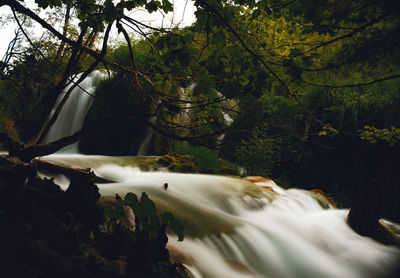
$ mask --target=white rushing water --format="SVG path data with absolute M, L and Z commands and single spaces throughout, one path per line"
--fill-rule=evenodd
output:
M 152 138 L 153 138 L 154 134 L 154 129 L 150 128 L 152 127 L 147 127 L 146 129 L 145 136 L 142 142 L 139 146 L 137 153 L 138 156 L 144 156 L 149 154 L 149 150 Z M 149 118 L 150 123 L 154 125 L 156 124 L 157 116 L 153 116 Z
M 242 179 L 211 175 L 187 174 L 160 172 L 141 172 L 137 167 L 129 166 L 127 160 L 117 163 L 120 158 L 76 155 L 72 157 L 58 155 L 47 157 L 53 161 L 64 162 L 77 166 L 85 162 L 99 175 L 119 181 L 111 184 L 98 184 L 102 196 L 122 196 L 131 191 L 138 195 L 146 191 L 160 210 L 170 211 L 185 224 L 185 238 L 183 242 L 178 242 L 176 236 L 170 235 L 168 247 L 173 258 L 184 263 L 196 278 L 243 278 L 247 277 L 260 278 L 371 278 L 388 277 L 393 269 L 399 265 L 400 250 L 395 247 L 382 245 L 369 238 L 358 235 L 346 224 L 347 210 L 333 209 L 326 200 L 314 193 L 297 189 L 284 190 L 270 181 L 256 184 Z M 162 187 L 167 181 L 168 185 L 167 191 Z
M 102 197 L 113 197 L 117 194 L 123 197 L 128 191 L 139 195 L 143 192 L 147 192 L 160 211 L 170 211 L 185 224 L 185 240 L 179 243 L 174 235 L 169 236 L 168 248 L 173 259 L 181 262 L 188 268 L 195 278 L 378 278 L 385 277 L 396 278 L 390 274 L 399 265 L 400 249 L 392 246 L 386 246 L 355 233 L 345 222 L 349 210 L 340 210 L 332 208 L 327 200 L 319 195 L 304 190 L 294 189 L 285 190 L 268 180 L 256 183 L 241 179 L 214 175 L 180 174 L 157 171 L 143 172 L 138 169 L 144 164 L 154 164 L 156 157 L 117 157 L 57 154 L 45 157 L 43 159 L 76 167 L 92 169 L 99 175 L 119 182 L 98 185 Z M 72 94 L 46 139 L 49 142 L 74 133 L 82 127 L 83 121 L 93 99 L 84 91 L 77 89 Z M 88 93 L 93 93 L 95 77 L 102 74 L 96 71 L 93 77 L 87 79 L 81 85 Z M 56 176 L 56 182 L 67 189 L 68 179 L 63 176 Z M 77 153 L 77 145 L 64 149 L 64 152 Z M 143 154 L 147 147 L 146 140 L 142 147 Z M 168 183 L 168 190 L 164 189 L 164 183 Z M 145 138 L 151 140 L 151 132 Z M 394 226 L 399 232 L 400 226 Z
M 51 142 L 73 134 L 81 129 L 83 125 L 85 117 L 88 112 L 93 101 L 97 83 L 99 79 L 104 79 L 107 75 L 100 71 L 94 71 L 75 88 L 64 105 L 57 119 L 44 139 L 44 143 Z M 78 143 L 66 147 L 59 151 L 59 153 L 78 153 Z M 58 98 L 49 117 L 50 118 L 54 113 L 65 94 L 64 92 Z M 64 91 L 65 92 L 74 84 L 71 81 Z M 80 78 L 81 74 L 78 74 L 74 79 L 75 82 Z

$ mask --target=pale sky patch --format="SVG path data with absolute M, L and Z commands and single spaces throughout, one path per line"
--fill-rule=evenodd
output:
M 167 14 L 166 15 L 159 11 L 150 14 L 142 8 L 132 11 L 129 15 L 135 19 L 153 27 L 161 27 L 167 28 L 175 26 L 182 27 L 191 25 L 195 20 L 195 8 L 192 0 L 170 0 L 174 7 L 174 11 Z M 18 26 L 15 22 L 10 22 L 0 27 L 0 59 L 2 59 L 7 50 L 8 45 L 15 35 L 15 32 Z M 0 18 L 2 19 L 10 15 L 11 15 L 11 10 L 8 6 L 0 7 Z M 38 31 L 31 35 L 38 38 L 44 30 L 42 27 L 38 26 L 34 29 Z M 33 9 L 37 7 L 33 0 L 25 1 L 30 9 Z M 62 29 L 58 26 L 54 26 L 58 29 Z M 112 37 L 116 37 L 115 33 Z

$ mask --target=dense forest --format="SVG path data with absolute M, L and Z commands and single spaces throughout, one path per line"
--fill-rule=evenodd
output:
M 48 222 L 82 221 L 87 226 L 74 233 L 86 235 L 80 241 L 92 244 L 89 234 L 103 217 L 98 206 L 98 192 L 93 188 L 97 175 L 85 170 L 71 180 L 70 188 L 64 194 L 50 186 L 54 181 L 37 177 L 37 158 L 54 153 L 71 144 L 79 141 L 79 152 L 87 155 L 130 156 L 145 154 L 161 156 L 159 163 L 170 167 L 170 171 L 268 177 L 284 188 L 319 189 L 340 208 L 351 208 L 348 221 L 352 228 L 360 234 L 384 241 L 378 233 L 377 222 L 382 217 L 400 223 L 398 174 L 400 165 L 400 47 L 400 8 L 396 1 L 308 0 L 304 1 L 288 0 L 232 1 L 194 0 L 196 22 L 190 25 L 151 26 L 135 18 L 135 9 L 142 8 L 153 14 L 173 12 L 173 4 L 167 0 L 113 1 L 35 0 L 37 6 L 35 10 L 23 1 L 0 0 L 0 7 L 8 6 L 11 12 L 9 17 L 1 17 L 2 24 L 11 23 L 16 25 L 15 36 L 0 64 L 0 150 L 4 151 L 0 166 L 0 212 L 2 241 L 7 242 L 10 249 L 16 248 L 12 241 L 30 245 L 28 253 L 42 252 L 40 256 L 48 259 L 54 251 L 69 257 L 66 250 L 77 243 L 70 238 L 62 247 L 53 239 L 43 239 L 52 251 L 44 251 L 28 240 L 37 236 L 45 238 L 44 231 L 23 232 L 29 226 L 42 225 L 34 219 L 46 215 Z M 123 200 L 117 195 L 117 209 L 104 211 L 114 221 L 124 214 L 123 208 L 129 206 L 139 212 L 134 237 L 115 222 L 112 234 L 97 232 L 102 255 L 125 251 L 128 277 L 179 277 L 187 275 L 182 265 L 167 263 L 165 227 L 170 227 L 181 237 L 181 223 L 168 213 L 158 216 L 154 204 L 145 194 L 140 199 L 130 194 Z M 104 77 L 96 79 L 95 97 L 81 129 L 62 138 L 49 139 L 48 135 L 72 92 L 96 72 Z M 50 261 L 65 271 L 65 277 L 77 276 L 120 277 L 109 269 L 90 267 L 83 269 L 60 257 L 53 257 Z M 35 265 L 37 272 L 25 268 L 9 277 L 49 277 L 59 271 L 27 259 L 27 265 Z M 146 251 L 142 258 L 130 250 L 113 250 L 124 240 Z M 56 215 L 47 212 L 56 208 L 63 212 Z M 148 138 L 144 151 L 140 142 Z M 25 210 L 37 211 L 26 216 Z

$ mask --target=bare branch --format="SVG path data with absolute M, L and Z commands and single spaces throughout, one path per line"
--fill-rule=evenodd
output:
M 17 1 L 13 0 L 1 0 L 1 5 L 7 5 L 19 12 L 26 15 L 30 17 L 37 22 L 44 28 L 51 32 L 55 36 L 62 41 L 72 46 L 74 46 L 88 53 L 96 59 L 101 59 L 102 62 L 110 65 L 125 71 L 134 73 L 135 71 L 127 68 L 114 62 L 105 60 L 103 56 L 98 52 L 89 48 L 88 46 L 80 44 L 79 43 L 68 38 L 64 36 L 36 14 L 31 10 L 27 8 L 22 5 Z M 146 79 L 151 84 L 151 80 L 143 74 L 139 72 L 136 73 Z
M 67 7 L 66 8 L 64 24 L 63 29 L 63 36 L 65 36 L 66 37 L 69 24 L 71 12 L 71 4 L 68 0 L 66 3 Z M 59 60 L 60 59 L 65 46 L 65 42 L 62 42 L 59 47 L 57 52 L 56 59 L 57 60 Z
M 133 69 L 134 69 L 134 74 L 137 86 L 140 88 L 140 85 L 138 77 L 137 70 L 134 53 L 133 50 L 131 42 L 128 34 L 124 28 L 123 27 L 122 25 L 118 20 L 117 24 L 118 32 L 122 32 L 127 43 L 129 51 Z
M 301 53 L 295 56 L 299 56 L 310 52 L 333 43 L 340 40 L 351 37 L 361 32 L 367 28 L 379 22 L 383 19 L 389 15 L 389 13 L 384 13 L 386 14 L 383 14 L 373 20 L 346 34 L 332 39 L 322 43 Z
M 400 78 L 400 74 L 397 74 L 393 75 L 382 78 L 367 82 L 363 83 L 351 84 L 346 85 L 342 85 L 334 86 L 336 85 L 319 84 L 311 83 L 306 81 L 302 81 L 305 83 L 312 86 L 322 87 L 329 88 L 348 88 L 361 87 L 371 85 L 377 83 L 383 82 L 389 80 Z
M 32 41 L 28 35 L 27 35 L 25 31 L 16 14 L 14 9 L 12 9 L 13 15 L 16 22 L 19 27 L 19 28 L 29 43 L 35 50 L 36 51 L 40 54 L 40 56 L 51 64 L 51 63 Z
M 69 89 L 65 94 L 65 95 L 58 106 L 57 106 L 56 110 L 48 123 L 47 123 L 42 131 L 38 137 L 38 138 L 37 142 L 41 142 L 45 137 L 55 122 L 62 108 L 66 102 L 72 92 L 76 87 L 79 84 L 94 70 L 101 61 L 104 56 L 106 55 L 107 49 L 107 44 L 112 24 L 112 23 L 107 26 L 103 42 L 103 46 L 100 54 L 96 60 L 92 64 L 80 77 L 76 83 L 72 85 Z
M 212 5 L 210 5 L 206 2 L 204 2 L 204 5 L 212 12 L 220 18 L 220 19 L 223 23 L 230 31 L 239 42 L 246 51 L 248 52 L 267 69 L 268 72 L 274 76 L 285 89 L 285 90 L 289 96 L 290 94 L 290 90 L 286 83 L 268 66 L 266 62 L 247 45 L 241 37 L 236 31 L 226 20 L 222 15 L 222 14 L 215 9 Z

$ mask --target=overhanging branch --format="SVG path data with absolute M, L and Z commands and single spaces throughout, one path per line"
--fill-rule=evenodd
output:
M 336 85 L 318 84 L 313 83 L 306 81 L 302 81 L 308 85 L 312 86 L 337 89 L 340 88 L 350 88 L 361 87 L 370 85 L 386 81 L 394 79 L 400 78 L 400 74 L 396 74 L 394 75 L 393 75 L 382 78 L 367 82 L 363 83 L 351 84 L 346 85 L 342 85 L 334 86 Z
M 114 122 L 130 120 L 137 120 L 137 118 L 148 118 L 152 116 L 157 116 L 154 114 L 131 113 L 127 114 L 107 117 L 96 119 L 90 122 L 80 130 L 72 135 L 64 137 L 56 141 L 49 143 L 33 145 L 25 147 L 21 146 L 10 151 L 10 156 L 15 156 L 24 161 L 29 161 L 36 157 L 49 155 L 65 147 L 81 140 L 92 133 L 102 129 L 104 125 L 109 122 Z M 160 134 L 172 139 L 179 141 L 186 141 L 205 146 L 199 140 L 203 138 L 211 137 L 219 135 L 234 127 L 230 126 L 214 132 L 197 136 L 181 136 L 170 132 L 154 124 L 147 120 L 143 120 L 138 123 L 138 125 L 151 128 Z
M 41 18 L 31 10 L 25 7 L 17 1 L 13 0 L 0 0 L 0 6 L 7 5 L 11 8 L 18 12 L 28 16 L 34 20 L 41 25 L 41 26 L 49 31 L 56 37 L 62 41 L 72 46 L 74 46 L 87 53 L 94 57 L 96 60 L 99 59 L 104 63 L 124 71 L 133 73 L 138 75 L 142 77 L 151 84 L 151 80 L 146 76 L 142 73 L 136 70 L 130 69 L 111 61 L 106 60 L 100 53 L 92 49 L 85 45 L 79 43 L 70 39 L 59 32 L 49 24 Z
M 100 54 L 87 70 L 82 74 L 76 83 L 73 84 L 68 90 L 58 106 L 57 107 L 55 112 L 52 116 L 49 122 L 45 124 L 45 126 L 39 136 L 37 142 L 41 142 L 45 137 L 55 122 L 62 108 L 68 99 L 73 90 L 94 70 L 101 61 L 104 56 L 106 55 L 107 49 L 107 44 L 112 24 L 112 23 L 107 26 L 103 42 L 103 46 Z

